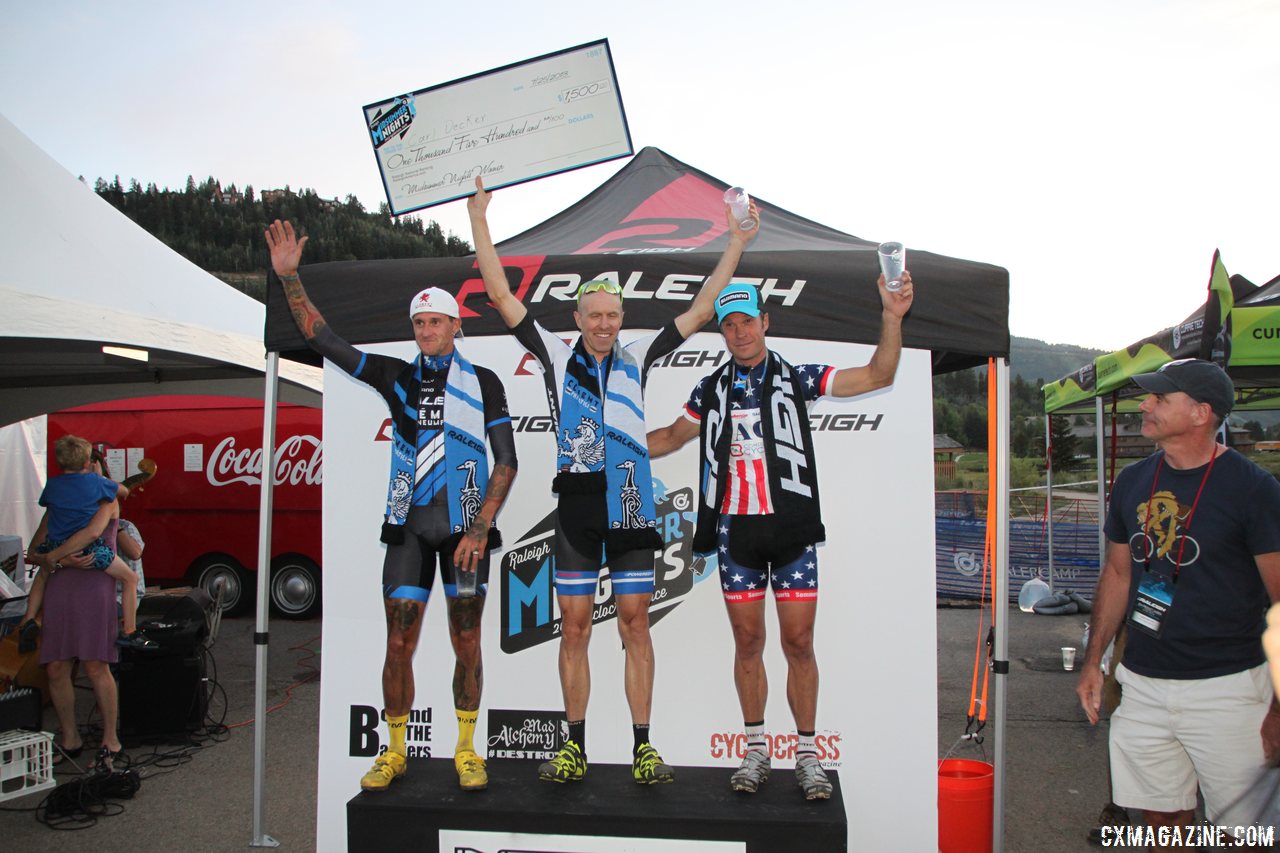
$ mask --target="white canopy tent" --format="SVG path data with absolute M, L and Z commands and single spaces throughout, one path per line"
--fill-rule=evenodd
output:
M 0 116 L 0 300 L 0 426 L 67 407 L 110 399 L 161 394 L 221 394 L 262 398 L 265 356 L 262 338 L 264 307 L 191 264 L 118 212 L 41 150 L 4 117 Z M 320 400 L 320 371 L 288 363 L 282 369 L 281 400 L 318 407 Z M 103 345 L 126 348 L 135 358 L 104 353 Z
M 278 373 L 278 400 L 304 405 L 320 406 L 321 370 L 293 363 L 278 366 L 272 353 L 268 382 L 264 383 L 268 363 L 263 342 L 265 307 L 192 265 L 97 196 L 0 115 L 0 307 L 0 426 L 52 411 L 103 400 L 164 394 L 236 395 L 264 399 L 264 446 L 273 446 Z M 267 583 L 259 586 L 256 719 L 265 722 Z M 266 725 L 255 726 L 255 846 L 274 846 L 275 842 L 260 831 Z M 267 565 L 271 504 L 269 487 L 263 491 L 259 565 Z

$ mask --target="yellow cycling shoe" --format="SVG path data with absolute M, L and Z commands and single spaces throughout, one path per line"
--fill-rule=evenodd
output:
M 455 767 L 458 774 L 460 787 L 464 790 L 483 790 L 487 788 L 488 778 L 484 759 L 480 758 L 476 752 L 469 750 L 458 752 L 455 756 Z
M 379 791 L 387 789 L 393 780 L 406 773 L 406 757 L 398 752 L 387 751 L 377 757 L 373 766 L 361 779 L 361 789 L 368 791 Z

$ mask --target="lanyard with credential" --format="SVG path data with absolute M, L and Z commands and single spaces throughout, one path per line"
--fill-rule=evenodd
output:
M 1174 566 L 1172 579 L 1176 584 L 1182 563 L 1183 554 L 1190 526 L 1207 481 L 1219 454 L 1215 445 L 1214 452 L 1198 487 L 1192 504 L 1182 525 L 1183 531 Z M 1153 479 L 1143 526 L 1143 533 L 1149 536 L 1151 508 L 1165 456 L 1161 454 Z M 1144 569 L 1149 572 L 1152 548 L 1147 548 L 1144 560 Z M 1177 527 L 1176 509 L 1175 511 L 1174 524 L 1175 535 Z

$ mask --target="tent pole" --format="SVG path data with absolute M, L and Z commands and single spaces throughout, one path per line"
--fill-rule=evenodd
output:
M 265 766 L 267 713 L 266 708 L 266 685 L 268 666 L 268 611 L 270 584 L 270 554 L 274 476 L 275 436 L 276 427 L 279 357 L 277 352 L 267 354 L 264 392 L 262 458 L 260 482 L 260 502 L 255 649 L 254 773 L 253 782 L 253 837 L 250 847 L 278 847 L 280 842 L 263 832 L 265 812 Z
M 1103 398 L 1099 395 L 1095 400 L 1096 429 L 1097 483 L 1098 531 L 1098 544 L 1099 574 L 1105 563 L 1106 543 L 1103 524 L 1105 516 L 1106 502 L 1104 416 Z
M 1046 476 L 1046 513 L 1048 583 L 1051 595 L 1054 591 L 1054 579 L 1053 524 L 1052 506 L 1053 490 L 1053 471 L 1051 431 L 1051 415 L 1047 413 L 1045 418 Z
M 1004 853 L 1005 755 L 1005 715 L 1007 702 L 1009 582 L 1009 496 L 1010 474 L 1009 442 L 1010 434 L 1010 383 L 1008 359 L 996 359 L 997 383 L 996 426 L 996 502 L 997 518 L 987 520 L 989 525 L 995 523 L 997 540 L 993 586 L 993 620 L 996 627 L 993 658 L 994 689 L 993 810 L 993 853 Z

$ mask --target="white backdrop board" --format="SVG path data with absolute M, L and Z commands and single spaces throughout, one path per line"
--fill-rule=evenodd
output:
M 936 633 L 933 572 L 932 404 L 929 352 L 905 350 L 894 387 L 850 401 L 821 400 L 811 410 L 828 542 L 819 547 L 819 605 L 816 648 L 822 676 L 817 735 L 824 764 L 841 772 L 851 849 L 933 849 L 936 844 Z M 320 850 L 344 849 L 346 804 L 386 732 L 378 719 L 385 632 L 380 583 L 383 546 L 377 542 L 389 463 L 385 405 L 368 387 L 326 364 L 324 539 L 326 569 L 317 838 Z M 459 344 L 470 360 L 493 369 L 504 382 L 517 432 L 520 471 L 499 520 L 506 551 L 494 555 L 483 633 L 485 691 L 475 740 L 489 743 L 489 754 L 535 752 L 555 735 L 555 715 L 562 711 L 547 542 L 554 454 L 542 378 L 515 339 L 501 336 L 467 339 Z M 669 763 L 679 766 L 706 766 L 737 767 L 742 720 L 732 680 L 732 642 L 712 560 L 696 579 L 691 554 L 695 443 L 654 464 L 659 521 L 667 546 L 659 557 L 652 630 L 656 656 L 652 738 Z M 415 753 L 449 758 L 456 735 L 451 696 L 452 663 L 443 604 L 431 601 L 415 665 L 417 693 L 407 741 Z M 622 684 L 622 654 L 612 617 L 596 625 L 591 646 L 592 694 L 587 717 L 588 752 L 593 763 L 630 763 L 631 737 Z M 650 373 L 645 405 L 650 429 L 676 417 L 697 380 L 726 358 L 719 334 L 700 333 Z M 766 662 L 771 685 L 765 725 L 775 748 L 775 784 L 791 785 L 794 725 L 785 699 L 785 668 L 771 604 Z M 866 363 L 869 346 L 776 338 L 770 344 L 791 363 L 824 362 L 838 367 Z M 409 343 L 366 348 L 371 351 L 411 358 L 415 347 Z M 540 784 L 530 763 L 528 784 Z

